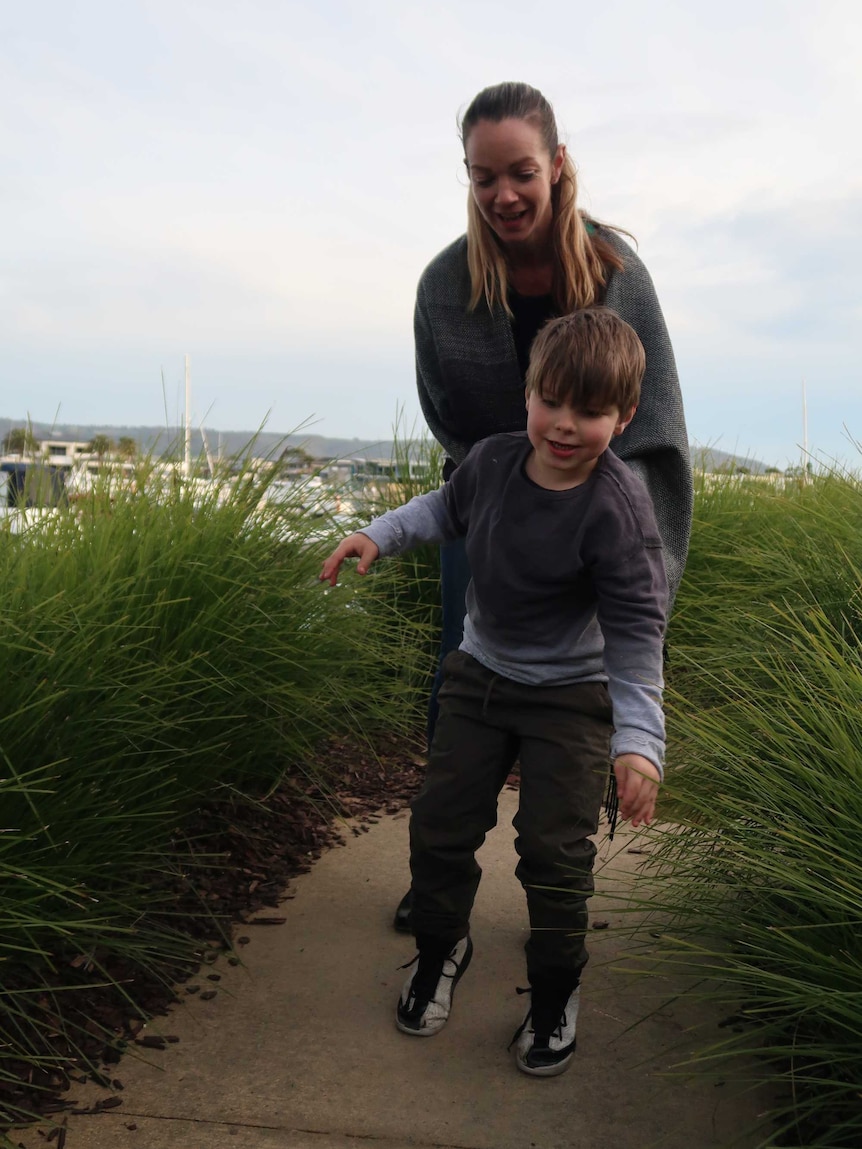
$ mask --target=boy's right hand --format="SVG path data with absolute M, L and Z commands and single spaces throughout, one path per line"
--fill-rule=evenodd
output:
M 638 754 L 629 752 L 619 755 L 614 762 L 620 813 L 624 819 L 630 819 L 632 825 L 635 829 L 641 824 L 650 825 L 653 819 L 660 780 L 659 770 L 650 760 Z
M 323 581 L 328 581 L 331 587 L 336 585 L 341 565 L 346 558 L 354 557 L 358 558 L 357 573 L 362 575 L 366 574 L 370 566 L 379 557 L 379 547 L 366 535 L 360 532 L 345 538 L 325 561 L 319 579 Z

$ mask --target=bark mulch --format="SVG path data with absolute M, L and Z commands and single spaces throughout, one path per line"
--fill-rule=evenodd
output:
M 372 748 L 333 738 L 318 751 L 314 775 L 299 771 L 257 802 L 237 798 L 210 804 L 174 838 L 174 863 L 151 879 L 170 915 L 164 920 L 184 938 L 182 956 L 147 970 L 98 953 L 75 959 L 53 973 L 39 969 L 38 984 L 26 986 L 27 973 L 23 970 L 21 988 L 32 988 L 34 1017 L 43 1047 L 41 1064 L 5 1061 L 0 1086 L 0 1143 L 15 1145 L 3 1136 L 21 1124 L 21 1112 L 49 1118 L 75 1105 L 66 1095 L 71 1086 L 91 1080 L 121 1090 L 115 1068 L 129 1044 L 164 1046 L 171 1038 L 140 1036 L 147 1018 L 165 1014 L 188 993 L 215 994 L 201 970 L 227 950 L 231 964 L 240 963 L 233 950 L 249 941 L 243 927 L 283 922 L 272 912 L 285 895 L 293 877 L 309 870 L 314 859 L 348 832 L 363 833 L 376 815 L 400 812 L 419 789 L 425 771 L 419 743 L 382 734 Z M 62 1147 L 66 1132 L 58 1126 L 45 1136 Z M 95 989 L 87 984 L 107 974 L 115 985 Z M 114 1095 L 98 1103 L 98 1109 L 122 1104 Z M 315 776 L 329 779 L 324 790 L 309 779 Z

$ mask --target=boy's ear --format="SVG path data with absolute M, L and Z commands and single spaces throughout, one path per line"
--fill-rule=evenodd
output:
M 634 405 L 626 415 L 620 415 L 620 418 L 615 427 L 613 432 L 614 436 L 620 435 L 631 422 L 638 408 Z

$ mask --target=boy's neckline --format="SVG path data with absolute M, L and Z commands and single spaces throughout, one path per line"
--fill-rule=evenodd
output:
M 520 470 L 525 480 L 536 489 L 553 494 L 563 495 L 579 491 L 589 483 L 603 462 L 606 451 L 592 461 L 592 465 L 586 475 L 573 484 L 564 486 L 548 486 L 533 477 L 529 472 L 530 463 L 536 459 L 536 449 L 529 443 L 529 448 L 522 461 Z

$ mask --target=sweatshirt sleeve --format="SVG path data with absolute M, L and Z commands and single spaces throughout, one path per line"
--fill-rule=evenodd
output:
M 631 601 L 615 597 L 611 592 L 599 606 L 599 621 L 605 641 L 605 666 L 613 712 L 614 731 L 611 742 L 611 756 L 614 760 L 623 753 L 638 753 L 653 762 L 663 778 L 666 738 L 662 704 L 663 682 L 661 658 L 664 612 L 632 609 Z
M 663 679 L 663 641 L 668 609 L 668 587 L 660 540 L 652 514 L 644 507 L 640 516 L 626 506 L 619 512 L 604 516 L 598 526 L 598 557 L 592 572 L 598 603 L 598 619 L 604 641 L 604 659 L 613 711 L 612 758 L 624 753 L 637 753 L 651 760 L 663 775 L 665 748 L 665 726 L 662 705 Z
M 415 497 L 402 506 L 387 512 L 359 530 L 378 546 L 381 557 L 403 553 L 425 543 L 438 543 L 450 541 L 463 533 L 450 507 L 451 500 L 447 496 L 446 488 L 442 487 L 437 490 Z

